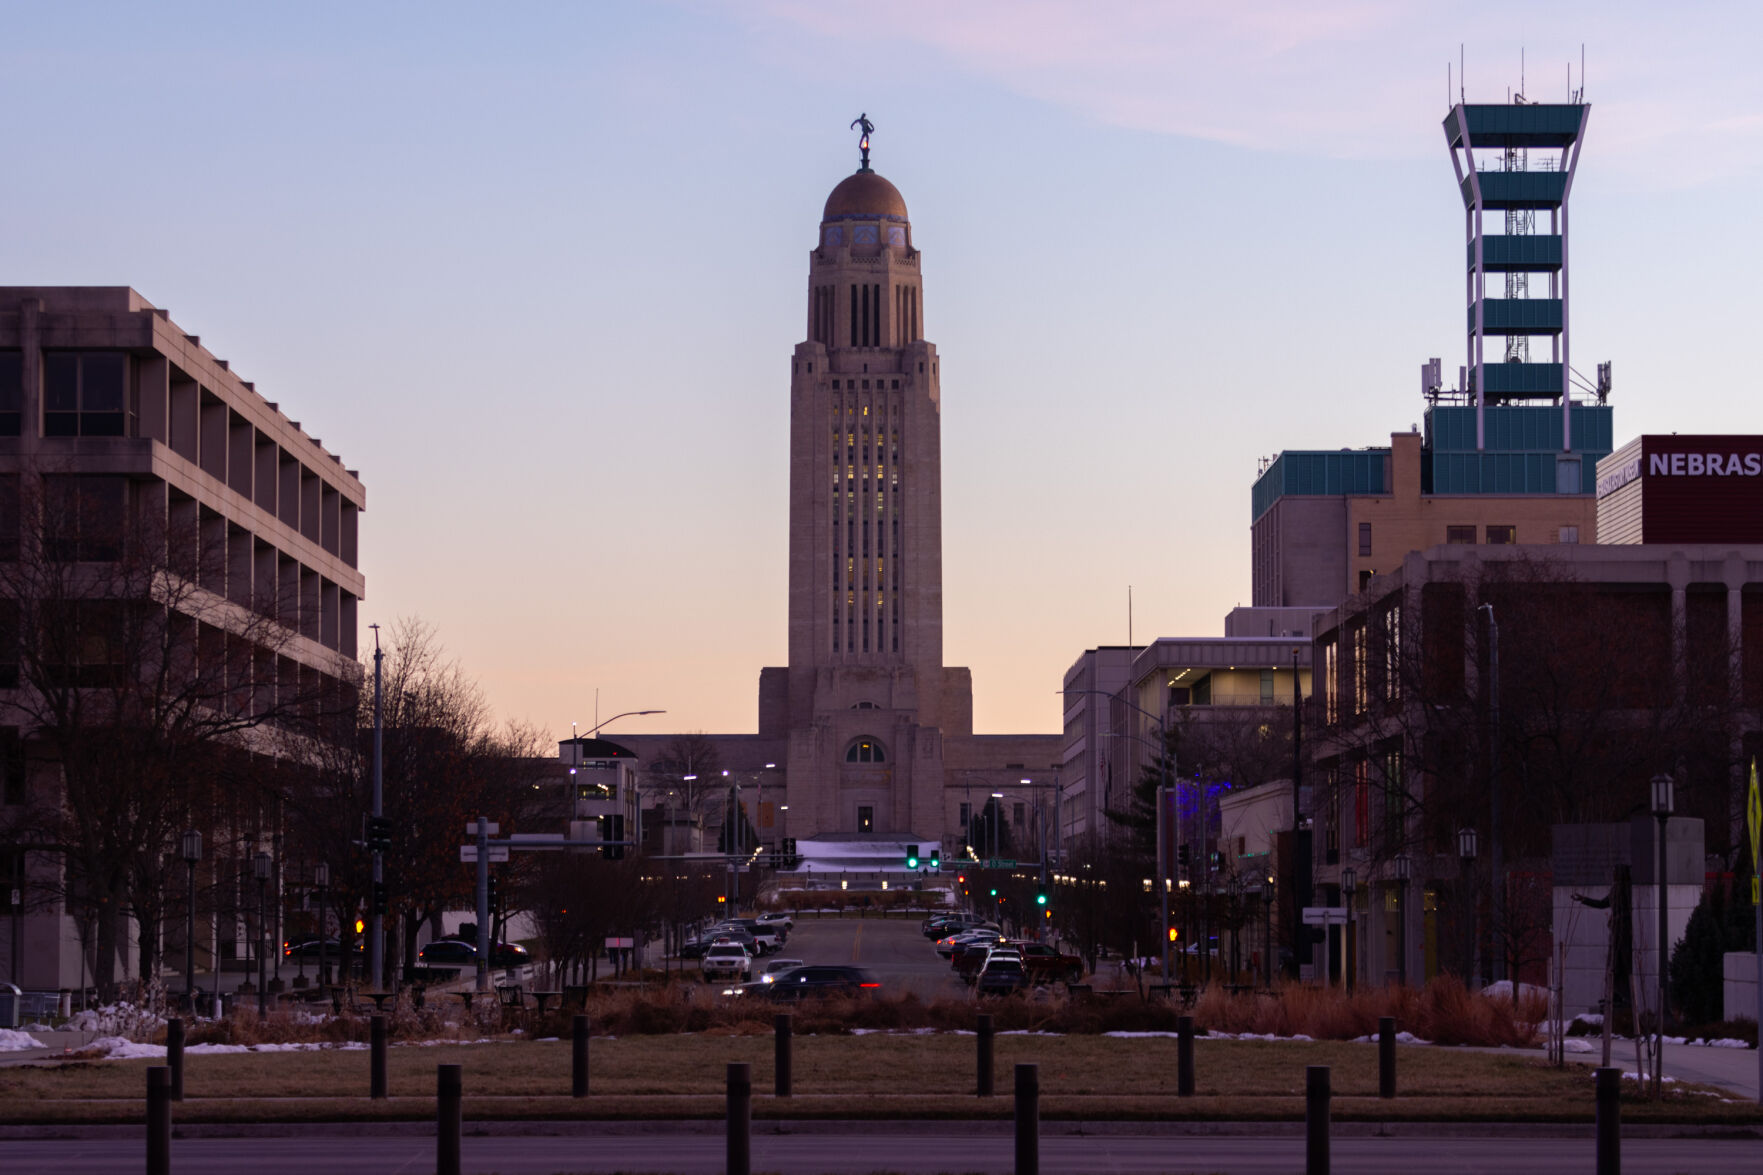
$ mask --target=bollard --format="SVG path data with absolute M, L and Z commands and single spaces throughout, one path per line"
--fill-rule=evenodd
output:
M 1193 1046 L 1193 1016 L 1182 1015 L 1177 1018 L 1178 1032 L 1178 1097 L 1190 1097 L 1194 1095 L 1195 1079 L 1195 1072 Z
M 185 1038 L 184 1024 L 181 1018 L 172 1018 L 167 1023 L 167 1065 L 170 1071 L 170 1097 L 172 1101 L 182 1102 L 183 1098 L 183 1057 Z
M 781 1098 L 792 1097 L 792 1017 L 790 1013 L 779 1013 L 774 1016 L 775 1042 L 774 1072 L 775 1076 L 775 1096 Z
M 977 1016 L 977 1097 L 991 1097 L 994 1091 L 994 1065 L 993 1016 L 987 1012 Z
M 727 1114 L 726 1175 L 750 1175 L 751 1076 L 749 1063 L 730 1062 L 727 1066 Z
M 387 1098 L 387 1071 L 386 1067 L 387 1035 L 386 1021 L 384 1015 L 374 1014 L 370 1020 L 370 1099 L 383 1099 Z
M 572 1031 L 572 1096 L 578 1098 L 587 1096 L 589 1089 L 589 1048 L 590 1022 L 587 1014 L 577 1014 L 573 1016 Z
M 1034 1063 L 1018 1063 L 1015 1067 L 1015 1175 L 1038 1175 L 1039 1169 L 1039 1102 L 1038 1065 Z
M 1596 1159 L 1595 1168 L 1597 1175 L 1620 1175 L 1621 1167 L 1620 1144 L 1620 1112 L 1621 1070 L 1613 1066 L 1595 1069 L 1595 1114 Z
M 1330 1168 L 1330 1068 L 1326 1066 L 1308 1066 L 1306 1070 L 1306 1175 L 1328 1175 Z
M 1396 1095 L 1395 1021 L 1393 1017 L 1379 1017 L 1379 1028 L 1378 1054 L 1379 1058 L 1379 1097 L 1385 1099 L 1393 1099 Z
M 461 1175 L 462 1097 L 462 1066 L 457 1064 L 437 1065 L 437 1121 L 436 1169 L 437 1175 Z
M 146 1141 L 146 1175 L 170 1175 L 171 1103 L 171 1075 L 168 1067 L 156 1066 L 147 1068 Z

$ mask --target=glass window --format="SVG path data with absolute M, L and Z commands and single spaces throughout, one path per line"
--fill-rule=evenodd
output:
M 1561 526 L 1558 531 L 1558 542 L 1564 544 L 1577 544 L 1579 540 L 1579 526 Z
M 45 556 L 54 561 L 102 562 L 120 559 L 126 505 L 127 481 L 121 476 L 74 476 L 55 475 L 43 477 Z
M 1512 525 L 1488 525 L 1486 542 L 1491 545 L 1508 545 L 1516 543 L 1516 528 Z
M 1358 527 L 1359 553 L 1362 557 L 1372 555 L 1372 525 L 1368 522 L 1361 522 Z
M 126 356 L 116 352 L 57 352 L 45 356 L 43 435 L 51 437 L 93 436 L 125 436 Z
M 21 436 L 23 394 L 22 371 L 22 352 L 0 352 L 0 436 Z
M 873 808 L 869 806 L 859 806 L 857 810 L 857 818 L 858 832 L 873 832 Z
M 846 762 L 855 763 L 878 763 L 886 761 L 885 751 L 879 743 L 868 739 L 860 739 L 847 750 Z M 864 626 L 867 633 L 867 618 Z
M 1475 527 L 1471 526 L 1447 526 L 1446 540 L 1447 544 L 1457 544 L 1474 545 L 1476 536 Z

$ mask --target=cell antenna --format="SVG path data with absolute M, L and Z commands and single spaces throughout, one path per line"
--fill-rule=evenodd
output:
M 1464 85 L 1465 79 L 1465 56 L 1464 43 L 1460 43 L 1460 58 L 1458 72 L 1458 85 L 1459 103 L 1465 101 L 1465 89 Z

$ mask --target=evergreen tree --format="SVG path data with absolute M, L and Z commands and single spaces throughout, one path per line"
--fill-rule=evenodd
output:
M 1724 1020 L 1724 990 L 1723 959 L 1724 953 L 1755 950 L 1753 914 L 1748 903 L 1734 900 L 1726 885 L 1716 885 L 1708 889 L 1692 914 L 1684 936 L 1673 951 L 1670 964 L 1671 1001 L 1674 1014 L 1685 1024 L 1710 1024 Z

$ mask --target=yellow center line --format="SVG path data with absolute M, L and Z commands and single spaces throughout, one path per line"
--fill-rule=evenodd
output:
M 863 922 L 860 920 L 854 940 L 853 945 L 851 960 L 854 963 L 858 962 L 861 944 L 863 926 Z

